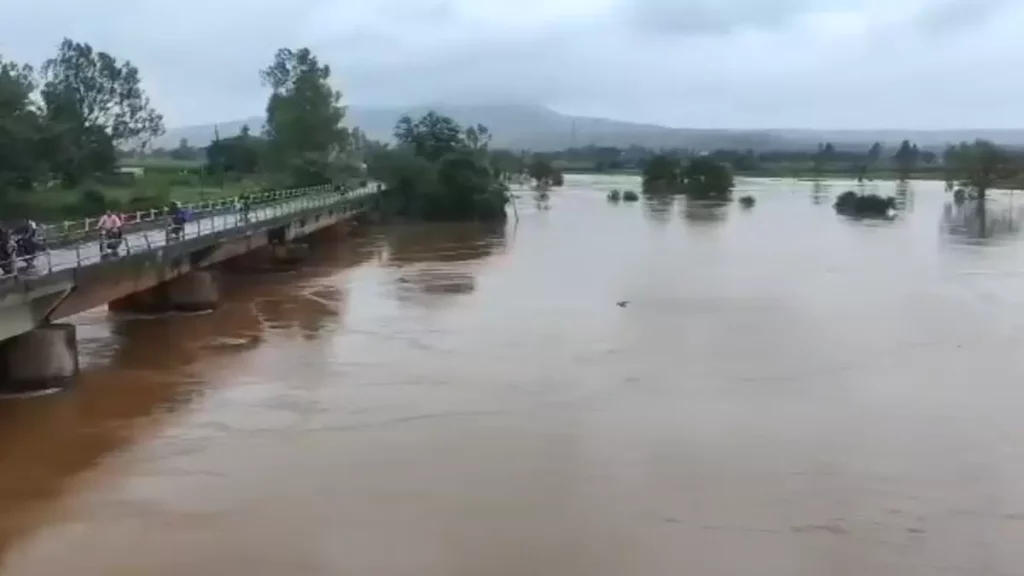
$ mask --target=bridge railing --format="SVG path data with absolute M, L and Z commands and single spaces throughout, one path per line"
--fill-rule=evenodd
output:
M 85 238 L 98 235 L 101 216 L 40 225 L 41 231 L 52 245 L 65 245 L 80 241 Z M 280 190 L 248 194 L 247 199 L 250 204 L 262 204 L 281 201 L 306 195 L 323 193 L 335 190 L 332 185 L 319 186 Z M 124 229 L 129 232 L 165 220 L 169 217 L 169 207 L 158 208 L 122 213 Z M 183 204 L 183 208 L 198 216 L 204 216 L 212 213 L 228 211 L 241 202 L 242 196 L 234 196 L 219 199 Z
M 184 224 L 180 235 L 173 235 L 169 226 L 151 227 L 123 234 L 119 254 L 128 255 L 146 252 L 179 242 L 246 225 L 316 208 L 340 204 L 344 215 L 365 209 L 367 202 L 379 192 L 380 188 L 375 184 L 352 191 L 330 187 L 281 191 L 275 196 L 265 194 L 263 204 L 251 205 L 247 213 L 241 210 L 223 210 L 217 213 L 212 207 L 205 210 L 205 217 L 200 215 Z M 29 256 L 18 257 L 9 263 L 9 269 L 0 269 L 0 278 L 4 280 L 22 275 L 39 276 L 63 269 L 80 267 L 106 259 L 117 259 L 109 255 L 105 256 L 100 245 L 103 240 L 96 231 L 73 245 L 62 249 L 48 250 Z M 148 222 L 161 222 L 161 217 L 157 216 L 143 221 Z

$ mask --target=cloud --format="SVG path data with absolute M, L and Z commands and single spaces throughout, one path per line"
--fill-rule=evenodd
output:
M 150 94 L 171 124 L 201 123 L 261 113 L 267 95 L 257 76 L 279 46 L 308 46 L 332 67 L 337 83 L 351 103 L 386 105 L 443 102 L 527 102 L 550 105 L 565 111 L 676 125 L 712 127 L 876 127 L 1023 126 L 1024 117 L 1009 97 L 1021 84 L 1010 72 L 1022 68 L 1024 41 L 1011 24 L 1024 18 L 1023 3 L 1006 0 L 384 0 L 371 3 L 348 0 L 261 0 L 93 1 L 40 0 L 11 3 L 0 23 L 0 55 L 39 64 L 66 35 L 138 63 Z

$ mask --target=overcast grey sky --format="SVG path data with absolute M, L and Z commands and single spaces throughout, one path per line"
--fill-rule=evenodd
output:
M 65 35 L 133 61 L 140 67 L 146 87 L 170 126 L 228 120 L 261 113 L 266 95 L 256 74 L 278 47 L 308 46 L 333 68 L 336 83 L 349 103 L 386 105 L 443 102 L 524 102 L 544 104 L 565 112 L 692 127 L 965 128 L 1024 127 L 1024 103 L 1019 102 L 1024 70 L 1024 0 L 362 0 L 89 0 L 10 0 L 0 16 L 0 52 L 5 58 L 41 63 Z

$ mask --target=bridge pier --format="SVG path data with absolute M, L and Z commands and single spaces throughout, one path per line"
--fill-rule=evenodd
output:
M 234 273 L 269 273 L 293 269 L 306 260 L 310 250 L 309 246 L 303 243 L 287 243 L 266 245 L 247 253 L 223 262 L 223 270 Z
M 215 272 L 207 270 L 194 270 L 184 275 L 176 278 L 167 283 L 167 304 L 170 309 L 182 311 L 202 311 L 215 309 L 220 304 L 220 286 L 219 279 Z
M 195 312 L 215 309 L 219 304 L 221 295 L 219 278 L 216 272 L 209 270 L 193 270 L 183 275 L 148 289 L 127 295 L 108 304 L 108 309 L 112 311 L 142 313 L 163 313 L 173 311 Z
M 24 393 L 39 392 L 68 387 L 78 373 L 79 367 L 76 333 L 76 327 L 72 324 L 48 324 L 0 343 L 0 393 Z

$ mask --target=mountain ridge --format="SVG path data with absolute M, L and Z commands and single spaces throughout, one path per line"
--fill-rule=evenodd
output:
M 635 145 L 651 148 L 688 148 L 709 150 L 719 148 L 766 150 L 814 148 L 821 142 L 831 142 L 839 148 L 870 147 L 876 140 L 891 148 L 906 138 L 925 148 L 937 149 L 956 142 L 985 138 L 1004 145 L 1024 146 L 1024 129 L 901 130 L 897 129 L 707 129 L 670 127 L 661 125 L 564 114 L 542 106 L 528 105 L 458 105 L 438 104 L 427 106 L 394 107 L 348 106 L 346 125 L 358 127 L 372 139 L 390 142 L 394 124 L 404 113 L 417 117 L 431 110 L 450 116 L 462 125 L 484 124 L 493 134 L 492 147 L 548 151 L 588 145 L 624 147 Z M 184 138 L 193 146 L 207 146 L 218 131 L 222 138 L 237 135 L 245 124 L 254 132 L 261 131 L 264 119 L 261 115 L 219 123 L 171 128 L 151 145 L 160 148 L 173 148 Z

